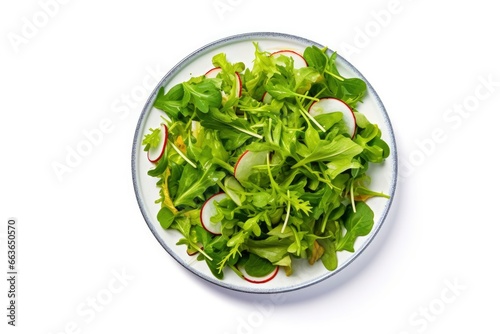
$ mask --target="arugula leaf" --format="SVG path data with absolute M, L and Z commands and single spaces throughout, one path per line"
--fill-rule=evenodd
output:
M 166 207 L 162 207 L 158 213 L 157 218 L 160 223 L 160 224 L 164 229 L 168 229 L 172 224 L 175 218 L 175 214 L 168 208 Z
M 258 240 L 250 239 L 246 243 L 248 251 L 252 253 L 268 260 L 272 263 L 275 264 L 280 261 L 287 256 L 288 252 L 287 250 L 290 245 L 292 241 L 291 239 L 280 239 L 276 237 L 271 236 L 266 239 L 262 240 Z
M 341 165 L 350 164 L 354 157 L 362 152 L 362 148 L 357 144 L 348 138 L 341 136 L 337 136 L 333 141 L 329 142 L 323 141 L 319 141 L 319 145 L 309 149 L 312 149 L 308 155 L 304 156 L 302 160 L 299 161 L 290 168 L 296 168 L 307 164 L 313 162 L 319 161 L 330 162 L 330 163 L 335 162 L 337 166 Z
M 209 113 L 199 113 L 198 115 L 201 120 L 201 124 L 202 126 L 210 129 L 222 131 L 226 131 L 225 133 L 227 136 L 227 131 L 233 132 L 237 135 L 243 134 L 243 135 L 247 136 L 247 140 L 251 136 L 259 139 L 263 139 L 261 135 L 253 131 L 248 121 L 242 118 L 236 117 L 232 117 L 229 115 L 223 113 L 219 110 L 214 108 L 215 109 L 211 109 Z M 222 139 L 222 133 L 221 136 Z
M 346 213 L 347 217 L 346 221 L 344 222 L 344 226 L 346 230 L 346 234 L 339 240 L 336 245 L 338 251 L 345 250 L 352 252 L 354 252 L 354 244 L 356 240 L 359 236 L 366 236 L 371 230 L 373 226 L 374 222 L 374 216 L 373 212 L 369 206 L 364 202 L 358 202 L 356 205 L 356 212 L 354 212 L 353 208 L 349 207 Z
M 279 100 L 282 100 L 286 98 L 295 97 L 297 94 L 290 88 L 281 83 L 277 83 L 270 81 L 266 86 L 266 91 L 270 94 L 275 98 Z
M 226 246 L 227 240 L 220 236 L 216 237 L 212 237 L 208 235 L 206 231 L 204 233 L 200 232 L 200 240 L 203 246 L 203 250 L 205 254 L 210 257 L 208 260 L 206 256 L 200 256 L 199 259 L 205 261 L 211 272 L 215 277 L 219 279 L 223 279 L 224 275 L 223 271 L 219 269 L 219 263 L 227 256 L 229 252 L 229 248 Z M 233 260 L 228 262 L 228 264 L 235 264 L 238 259 L 236 256 Z
M 318 243 L 323 247 L 324 251 L 323 255 L 321 256 L 321 260 L 323 264 L 327 270 L 332 271 L 336 269 L 338 265 L 337 248 L 336 250 L 335 242 L 331 240 L 325 239 L 323 240 L 318 240 Z
M 220 91 L 211 80 L 206 80 L 199 83 L 183 83 L 184 92 L 189 96 L 194 105 L 203 113 L 207 113 L 211 107 L 220 107 L 222 100 L 222 96 Z
M 165 111 L 170 118 L 175 119 L 179 117 L 181 110 L 187 107 L 187 103 L 184 99 L 184 88 L 183 84 L 178 84 L 174 86 L 165 94 L 165 90 L 162 86 L 159 90 L 153 106 L 161 110 Z
M 326 68 L 328 62 L 328 58 L 325 53 L 325 51 L 320 49 L 316 46 L 312 45 L 314 46 L 308 47 L 304 50 L 304 51 L 303 55 L 305 59 L 309 66 L 315 68 L 319 73 L 323 74 Z
M 311 89 L 313 84 L 320 82 L 323 79 L 320 73 L 315 69 L 311 67 L 304 67 L 299 69 L 294 72 L 295 78 L 295 87 L 294 91 L 300 94 L 305 94 Z
M 354 140 L 362 147 L 363 147 L 363 151 L 362 155 L 367 161 L 375 163 L 381 163 L 387 158 L 390 153 L 390 149 L 384 140 L 381 139 L 381 132 L 377 125 L 371 124 L 367 124 L 364 129 L 360 131 Z
M 370 198 L 375 197 L 380 197 L 389 198 L 389 196 L 383 193 L 374 191 L 367 188 L 367 184 L 371 181 L 369 175 L 363 174 L 352 180 L 352 185 L 353 197 L 355 201 L 362 201 L 364 202 Z
M 338 248 L 336 244 L 341 237 L 342 231 L 340 224 L 337 220 L 332 219 L 326 226 L 326 234 L 330 237 L 318 240 L 318 243 L 324 248 L 324 253 L 321 260 L 326 269 L 332 271 L 336 269 L 338 265 L 338 258 L 337 254 Z
M 241 111 L 243 111 L 261 116 L 276 116 L 280 114 L 283 107 L 283 101 L 281 101 L 274 99 L 268 104 L 262 103 L 257 101 L 249 96 L 244 96 L 246 97 L 242 97 L 238 106 Z
M 324 247 L 321 246 L 318 242 L 318 240 L 314 240 L 312 246 L 311 248 L 310 246 L 311 252 L 311 253 L 309 257 L 309 264 L 312 265 L 317 261 L 322 258 L 323 255 L 325 251 Z
M 179 184 L 175 199 L 174 200 L 174 204 L 177 208 L 182 205 L 192 207 L 196 207 L 195 199 L 205 200 L 205 196 L 204 195 L 208 188 L 224 178 L 225 172 L 217 171 L 215 165 L 208 166 L 205 170 L 196 169 L 189 165 L 186 165 L 179 180 Z
M 274 270 L 275 270 L 275 266 L 268 260 L 260 257 L 252 253 L 247 256 L 242 258 L 238 263 L 240 265 L 245 268 L 246 272 L 251 276 L 256 277 L 263 277 L 269 274 Z
M 215 67 L 219 67 L 227 74 L 231 74 L 235 72 L 240 72 L 244 71 L 246 65 L 242 62 L 238 62 L 234 64 L 230 63 L 227 59 L 226 54 L 222 53 L 220 53 L 213 56 L 212 61 L 212 62 Z
M 160 159 L 157 164 L 154 168 L 148 171 L 148 175 L 153 177 L 157 177 L 163 174 L 167 168 L 168 166 L 169 160 L 166 153 Z

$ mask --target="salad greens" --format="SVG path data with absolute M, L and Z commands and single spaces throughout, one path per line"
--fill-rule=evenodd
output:
M 215 277 L 222 279 L 226 268 L 230 268 L 242 277 L 242 266 L 248 274 L 259 277 L 269 274 L 277 266 L 283 267 L 287 275 L 292 275 L 294 259 L 307 259 L 311 265 L 320 260 L 328 270 L 335 270 L 338 264 L 337 253 L 341 251 L 353 252 L 357 238 L 369 234 L 374 224 L 374 215 L 366 201 L 373 196 L 387 196 L 369 189 L 370 178 L 367 173 L 371 163 L 383 163 L 390 153 L 389 147 L 381 137 L 381 130 L 355 109 L 367 92 L 366 82 L 358 78 L 344 78 L 336 67 L 336 53 L 328 55 L 326 50 L 311 45 L 302 53 L 308 67 L 296 68 L 292 57 L 284 56 L 274 57 L 255 44 L 255 58 L 250 69 L 240 62 L 230 63 L 222 52 L 213 57 L 213 66 L 222 69 L 216 77 L 196 76 L 167 90 L 160 88 L 153 107 L 164 111 L 163 120 L 168 129 L 168 144 L 162 156 L 147 174 L 157 179 L 160 209 L 157 218 L 163 228 L 177 230 L 182 235 L 177 245 L 185 245 L 188 252 L 206 263 Z M 341 112 L 323 113 L 313 117 L 309 112 L 310 105 L 323 98 L 339 98 L 353 110 L 357 129 L 353 138 L 348 132 Z M 215 213 L 209 221 L 221 224 L 221 234 L 214 234 L 205 229 L 200 218 L 204 203 L 212 196 L 221 192 L 231 195 L 215 203 Z M 265 162 L 245 167 L 251 171 L 245 178 L 235 175 L 236 165 L 244 163 L 242 157 L 247 151 L 264 152 Z M 159 127 L 144 136 L 143 144 L 145 152 L 161 144 Z

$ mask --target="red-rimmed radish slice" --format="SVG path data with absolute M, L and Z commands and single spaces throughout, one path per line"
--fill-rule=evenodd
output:
M 193 251 L 188 250 L 186 251 L 189 256 L 193 256 L 197 254 L 199 252 L 196 250 L 191 250 Z
M 273 98 L 268 92 L 265 92 L 262 98 L 262 102 L 268 104 L 270 104 L 272 102 Z
M 258 277 L 250 276 L 246 271 L 244 267 L 239 266 L 238 269 L 243 274 L 243 278 L 247 281 L 251 283 L 258 284 L 265 283 L 270 281 L 277 276 L 277 275 L 279 271 L 279 266 L 276 266 L 274 270 L 270 273 L 267 275 L 262 277 Z
M 294 68 L 299 69 L 297 68 L 307 67 L 308 65 L 306 61 L 303 57 L 303 56 L 296 52 L 292 50 L 281 50 L 271 54 L 271 56 L 278 58 L 281 54 L 287 57 L 292 57 L 294 61 Z
M 194 137 L 197 138 L 201 129 L 201 125 L 200 122 L 196 121 L 193 120 L 191 124 L 191 130 Z
M 267 161 L 267 157 L 269 153 L 265 151 L 257 152 L 246 150 L 240 157 L 236 163 L 234 169 L 234 175 L 237 180 L 241 182 L 247 180 L 251 174 L 254 167 L 260 165 L 265 165 Z
M 189 247 L 186 251 L 186 252 L 189 256 L 193 256 L 199 253 L 199 251 L 194 249 L 189 249 Z M 203 249 L 203 248 L 201 243 L 196 244 L 201 248 L 199 249 Z
M 236 80 L 236 81 L 238 85 L 237 90 L 237 94 L 235 94 L 239 97 L 241 97 L 242 93 L 242 88 L 243 90 L 242 83 L 242 82 L 240 74 L 237 72 L 235 72 Z
M 237 192 L 241 192 L 245 190 L 244 189 L 241 185 L 234 177 L 230 176 L 224 179 L 224 185 L 226 189 L 226 194 L 239 206 L 243 205 L 242 204 L 241 200 Z
M 220 67 L 216 67 L 211 69 L 205 73 L 205 77 L 209 79 L 216 78 L 217 76 L 222 70 Z M 242 93 L 242 82 L 241 77 L 239 73 L 235 72 L 235 77 L 237 85 L 237 91 L 236 95 L 239 97 L 241 97 Z
M 346 103 L 339 99 L 338 98 L 327 98 L 323 98 L 316 102 L 311 105 L 309 109 L 309 114 L 314 117 L 323 114 L 331 113 L 336 112 L 343 112 L 343 119 L 348 128 L 351 138 L 355 136 L 354 135 L 356 130 L 356 121 L 355 116 L 352 110 Z
M 147 154 L 148 160 L 153 163 L 154 163 L 158 162 L 163 155 L 165 151 L 167 146 L 168 136 L 168 129 L 166 125 L 162 124 L 160 128 L 160 141 L 159 145 L 155 147 L 150 149 Z
M 200 216 L 200 220 L 203 227 L 209 232 L 216 235 L 220 235 L 222 230 L 222 226 L 220 222 L 215 223 L 211 221 L 211 217 L 213 217 L 217 212 L 215 205 L 215 202 L 219 202 L 229 197 L 224 193 L 219 193 L 210 197 L 203 205 L 201 209 Z
M 218 77 L 216 76 L 223 70 L 219 67 L 216 67 L 211 69 L 205 73 L 205 77 L 210 79 Z

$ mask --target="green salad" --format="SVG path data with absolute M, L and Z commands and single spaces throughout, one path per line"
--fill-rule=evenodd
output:
M 272 53 L 263 50 L 255 43 L 255 56 L 250 68 L 242 62 L 230 61 L 223 52 L 212 57 L 213 69 L 208 66 L 207 72 L 175 85 L 167 91 L 161 87 L 154 102 L 154 107 L 164 112 L 162 123 L 145 134 L 142 144 L 153 166 L 147 173 L 157 179 L 160 207 L 157 218 L 163 229 L 180 231 L 178 244 L 199 261 L 204 261 L 215 277 L 223 279 L 225 271 L 232 270 L 241 277 L 256 283 L 268 281 L 281 269 L 288 275 L 293 275 L 295 261 L 307 261 L 312 265 L 320 261 L 328 271 L 338 267 L 338 251 L 354 252 L 356 238 L 369 234 L 374 224 L 374 213 L 366 201 L 375 196 L 389 197 L 369 188 L 370 178 L 367 173 L 371 163 L 383 163 L 390 153 L 389 146 L 381 137 L 381 130 L 355 109 L 367 92 L 367 84 L 359 78 L 346 78 L 339 73 L 336 64 L 336 53 L 329 55 L 326 48 L 307 47 L 301 55 L 288 49 Z

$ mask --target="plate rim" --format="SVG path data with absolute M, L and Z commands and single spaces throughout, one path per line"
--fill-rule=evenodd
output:
M 314 45 L 320 48 L 326 48 L 329 54 L 336 52 L 329 48 L 306 38 L 286 33 L 274 32 L 249 32 L 227 36 L 211 42 L 195 50 L 183 58 L 166 73 L 151 92 L 143 107 L 136 126 L 133 139 L 131 164 L 134 193 L 142 215 L 148 227 L 162 247 L 183 267 L 202 279 L 217 286 L 244 293 L 267 294 L 290 292 L 309 287 L 325 280 L 343 271 L 365 251 L 378 234 L 385 222 L 393 202 L 398 180 L 398 156 L 394 131 L 387 111 L 379 96 L 371 84 L 360 71 L 338 53 L 337 58 L 351 71 L 367 83 L 367 89 L 373 97 L 373 101 L 381 111 L 384 122 L 389 131 L 384 134 L 390 138 L 389 145 L 391 150 L 393 175 L 391 177 L 389 196 L 378 221 L 362 245 L 344 262 L 335 270 L 302 283 L 282 288 L 247 288 L 233 285 L 213 277 L 209 277 L 190 266 L 171 249 L 156 231 L 147 214 L 146 205 L 140 195 L 137 154 L 140 140 L 139 136 L 142 131 L 145 118 L 149 114 L 158 89 L 164 85 L 168 78 L 174 75 L 188 65 L 188 60 L 194 58 L 199 54 L 203 54 L 225 44 L 260 38 L 272 38 L 298 42 L 307 45 Z

